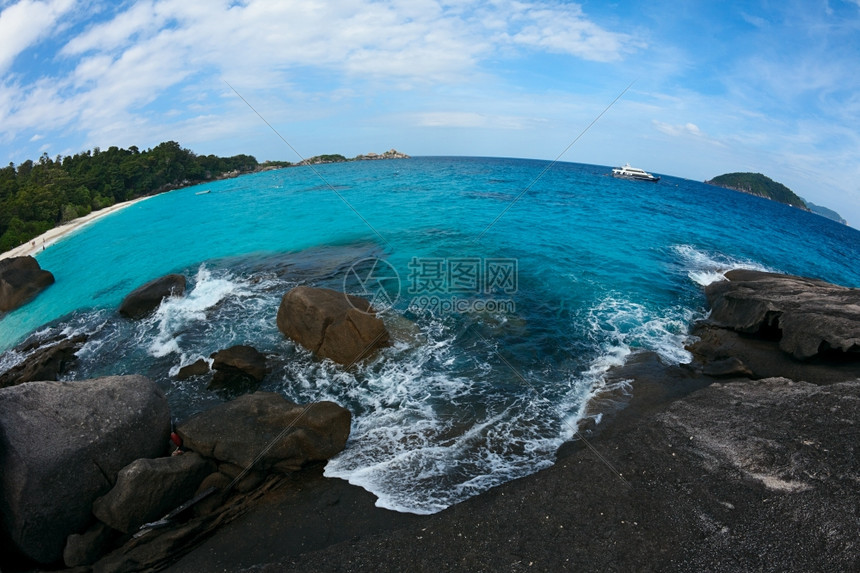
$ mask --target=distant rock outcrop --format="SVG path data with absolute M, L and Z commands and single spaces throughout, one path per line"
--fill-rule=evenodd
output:
M 62 558 L 67 538 L 84 530 L 92 520 L 92 502 L 110 490 L 120 469 L 136 459 L 164 455 L 170 430 L 170 414 L 165 396 L 152 381 L 142 376 L 115 376 L 98 379 L 70 382 L 32 382 L 0 390 L 0 511 L 5 529 L 15 546 L 25 555 L 41 563 L 50 564 Z
M 156 309 L 165 298 L 172 296 L 182 296 L 186 288 L 186 280 L 184 276 L 179 274 L 170 274 L 151 281 L 139 287 L 127 295 L 120 305 L 119 313 L 129 318 L 138 319 L 145 317 Z
M 53 274 L 48 271 L 41 269 L 37 261 L 31 255 L 0 260 L 0 312 L 6 312 L 16 309 L 30 300 L 55 281 Z
M 375 316 L 375 312 L 367 300 L 329 289 L 299 286 L 284 294 L 278 311 L 277 324 L 280 331 L 314 353 L 318 357 L 330 359 L 342 365 L 350 365 L 367 356 L 375 349 L 386 346 L 389 341 L 389 334 L 383 322 Z

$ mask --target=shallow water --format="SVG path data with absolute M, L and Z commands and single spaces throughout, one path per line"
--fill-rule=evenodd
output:
M 105 217 L 38 255 L 39 264 L 53 272 L 58 281 L 30 304 L 0 319 L 0 351 L 27 337 L 78 332 L 91 334 L 68 380 L 110 374 L 142 373 L 155 379 L 168 395 L 174 417 L 179 420 L 223 401 L 200 380 L 175 381 L 177 368 L 234 344 L 251 344 L 268 355 L 272 371 L 261 386 L 299 402 L 331 398 L 355 414 L 348 448 L 326 466 L 326 475 L 345 478 L 375 493 L 382 507 L 419 513 L 432 513 L 502 482 L 551 465 L 556 448 L 570 436 L 589 396 L 602 387 L 604 371 L 638 349 L 653 350 L 667 363 L 687 362 L 688 325 L 706 312 L 701 288 L 729 268 L 748 267 L 813 276 L 848 286 L 860 286 L 860 233 L 823 218 L 755 197 L 666 176 L 656 184 L 613 179 L 609 167 L 557 163 L 535 182 L 547 163 L 528 160 L 473 158 L 419 158 L 347 163 L 265 172 L 164 194 Z M 314 358 L 278 333 L 275 318 L 282 295 L 298 283 L 324 286 L 373 297 L 396 342 L 350 372 Z M 166 301 L 154 315 L 140 322 L 123 321 L 114 310 L 134 287 L 170 272 L 183 272 L 190 281 L 186 297 Z M 0 371 L 24 358 L 13 350 L 0 356 Z

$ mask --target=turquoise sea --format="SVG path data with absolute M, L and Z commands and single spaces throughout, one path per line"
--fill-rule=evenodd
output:
M 766 200 L 670 176 L 656 184 L 613 179 L 608 166 L 555 163 L 517 159 L 430 157 L 298 167 L 259 173 L 161 194 L 101 219 L 37 255 L 41 265 L 55 274 L 56 283 L 28 305 L 0 319 L 0 372 L 25 358 L 14 346 L 25 339 L 84 332 L 90 336 L 67 380 L 136 372 L 152 377 L 165 390 L 177 421 L 225 400 L 196 378 L 179 383 L 173 376 L 179 367 L 234 344 L 250 344 L 268 355 L 271 371 L 261 386 L 298 402 L 331 399 L 354 413 L 352 433 L 346 450 L 327 464 L 326 475 L 344 478 L 377 494 L 380 507 L 430 514 L 505 481 L 551 466 L 558 445 L 570 438 L 590 396 L 605 387 L 604 372 L 639 349 L 652 350 L 670 365 L 690 360 L 684 348 L 691 322 L 706 315 L 703 287 L 730 268 L 747 267 L 811 276 L 860 288 L 860 232 L 824 218 Z M 282 295 L 298 283 L 324 286 L 372 297 L 393 334 L 394 344 L 350 371 L 314 358 L 280 334 L 274 321 Z M 166 301 L 153 316 L 137 323 L 120 318 L 115 310 L 128 292 L 147 281 L 171 272 L 184 273 L 189 281 L 187 296 Z

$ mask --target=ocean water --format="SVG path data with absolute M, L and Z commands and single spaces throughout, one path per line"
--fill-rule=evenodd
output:
M 641 349 L 655 352 L 668 364 L 688 362 L 689 324 L 707 313 L 702 288 L 733 267 L 756 268 L 816 277 L 847 286 L 860 287 L 860 232 L 827 219 L 755 197 L 668 176 L 656 184 L 612 179 L 609 167 L 557 162 L 539 178 L 548 163 L 534 160 L 436 157 L 302 167 L 259 173 L 159 195 L 99 220 L 37 255 L 41 266 L 53 272 L 57 282 L 30 304 L 0 319 L 0 372 L 26 357 L 12 348 L 22 340 L 83 332 L 90 336 L 67 380 L 136 372 L 152 377 L 165 391 L 178 421 L 230 398 L 207 390 L 205 379 L 175 380 L 178 368 L 233 344 L 249 344 L 267 354 L 271 370 L 260 389 L 279 392 L 294 401 L 334 400 L 353 411 L 353 428 L 346 450 L 327 464 L 326 475 L 346 479 L 376 494 L 379 506 L 416 513 L 433 513 L 498 484 L 552 465 L 558 445 L 571 438 L 589 397 L 605 388 L 604 372 Z M 314 357 L 280 334 L 274 321 L 282 295 L 298 284 L 323 286 L 371 297 L 392 334 L 393 344 L 349 371 Z M 187 296 L 165 301 L 154 315 L 139 322 L 123 320 L 115 311 L 124 296 L 142 283 L 174 271 L 188 277 Z

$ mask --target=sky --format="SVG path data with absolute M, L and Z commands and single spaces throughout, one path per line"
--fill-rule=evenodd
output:
M 294 160 L 324 153 L 357 154 L 395 149 L 409 154 L 520 157 L 614 166 L 629 162 L 648 171 L 702 181 L 727 172 L 761 172 L 810 201 L 836 210 L 856 228 L 860 221 L 860 0 L 583 1 L 339 0 L 148 0 L 144 1 L 0 0 L 0 163 L 69 155 L 99 147 L 149 148 L 170 139 L 199 154 L 252 154 L 259 160 Z

